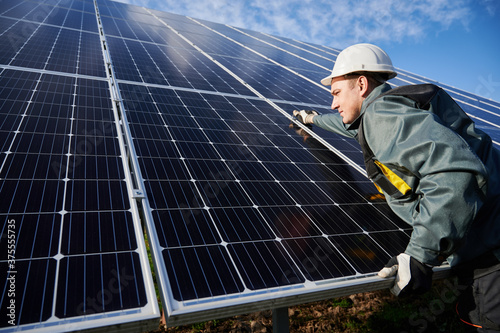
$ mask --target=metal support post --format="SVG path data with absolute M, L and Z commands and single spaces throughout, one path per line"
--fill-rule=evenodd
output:
M 289 321 L 288 310 L 287 306 L 282 308 L 276 308 L 272 310 L 273 332 L 274 333 L 289 333 Z

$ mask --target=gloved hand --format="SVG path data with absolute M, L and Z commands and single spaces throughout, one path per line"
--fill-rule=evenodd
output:
M 402 253 L 397 256 L 391 258 L 382 270 L 378 271 L 378 277 L 387 278 L 396 275 L 395 281 L 391 291 L 395 296 L 403 296 L 411 294 L 421 294 L 431 289 L 432 277 L 433 272 L 431 267 L 424 264 L 404 253 Z
M 306 125 L 312 124 L 314 116 L 318 115 L 318 112 L 317 112 L 313 110 L 303 110 L 297 111 L 299 110 L 294 110 L 293 112 L 293 116 L 295 116 L 297 120 Z

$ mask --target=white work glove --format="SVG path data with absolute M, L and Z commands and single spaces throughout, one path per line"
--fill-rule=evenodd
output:
M 403 296 L 411 294 L 421 294 L 431 289 L 432 277 L 433 272 L 431 267 L 424 264 L 404 253 L 402 253 L 397 256 L 391 258 L 382 270 L 378 271 L 378 276 L 384 278 L 388 278 L 396 275 L 394 284 L 390 290 L 395 296 Z
M 314 116 L 318 115 L 318 112 L 317 112 L 313 110 L 303 110 L 297 111 L 299 110 L 294 110 L 293 112 L 293 116 L 295 116 L 297 120 L 306 125 L 313 124 L 313 120 Z

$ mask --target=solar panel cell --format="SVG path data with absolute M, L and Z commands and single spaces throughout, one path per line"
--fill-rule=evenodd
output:
M 46 66 L 47 61 L 59 31 L 59 28 L 41 25 L 33 34 L 22 47 L 11 62 L 8 64 L 15 66 L 42 69 Z
M 105 77 L 104 63 L 102 61 L 102 53 L 99 45 L 100 41 L 98 35 L 89 33 L 81 32 L 79 39 L 79 47 L 78 51 L 79 57 L 78 69 L 78 74 L 87 75 L 98 77 Z
M 185 168 L 183 161 L 179 159 L 169 158 L 141 158 L 140 161 L 141 167 L 141 171 L 144 177 L 148 179 L 161 179 L 184 180 L 190 180 L 191 176 Z
M 276 237 L 265 218 L 254 208 L 232 208 L 218 209 L 212 209 L 209 211 L 213 214 L 215 222 L 221 232 L 223 240 L 226 242 L 233 242 L 252 241 L 269 239 L 273 239 Z
M 258 211 L 266 218 L 267 222 L 277 237 L 282 238 L 299 238 L 317 236 L 323 234 L 309 213 L 304 207 L 290 206 L 275 206 L 273 207 L 259 207 Z
M 93 212 L 73 213 L 66 215 L 62 233 L 62 238 L 61 247 L 63 255 L 70 255 L 87 254 L 109 252 L 119 252 L 135 250 L 137 246 L 134 236 L 133 220 L 130 212 L 119 211 L 117 212 Z
M 243 190 L 245 187 L 238 182 L 232 181 L 225 181 L 197 181 L 197 184 L 200 189 L 200 195 L 206 205 L 210 207 L 241 207 L 243 206 L 252 207 L 254 203 Z
M 65 9 L 58 6 L 53 6 L 41 4 L 35 9 L 36 14 L 32 16 L 35 21 L 40 19 L 43 23 L 58 26 L 63 26 L 66 19 L 69 11 Z M 45 18 L 39 13 L 49 13 Z
M 27 118 L 21 122 L 19 122 L 20 126 L 19 130 L 26 132 L 46 133 L 61 134 L 66 134 L 69 130 L 70 125 L 70 121 L 68 118 L 48 117 L 40 117 L 32 116 Z M 58 114 L 53 114 L 54 116 L 58 116 Z
M 347 261 L 329 241 L 329 240 L 323 237 L 314 237 L 305 239 L 293 239 L 281 241 L 284 247 L 285 247 L 299 267 L 301 272 L 308 281 L 315 281 L 355 275 L 355 271 Z M 288 279 L 290 274 L 286 271 L 285 275 Z
M 33 214 L 17 214 L 1 215 L 2 226 L 2 230 L 8 230 L 8 220 L 16 222 L 16 234 L 17 244 L 15 250 L 15 255 L 16 259 L 21 261 L 34 258 L 43 259 L 52 257 L 56 255 L 58 251 L 59 241 L 58 243 L 61 225 L 61 215 L 57 213 L 37 213 Z M 0 244 L 0 248 L 3 252 L 0 256 L 1 260 L 5 261 L 9 260 L 8 253 L 8 242 L 2 241 Z M 8 240 L 8 232 L 2 232 L 2 237 Z
M 205 247 L 189 247 L 177 249 L 167 249 L 163 251 L 163 259 L 168 267 L 167 271 L 172 282 L 172 288 L 173 298 L 178 301 L 182 301 L 224 295 L 228 295 L 242 292 L 244 288 L 233 265 L 226 249 L 221 246 L 209 246 Z
M 104 180 L 70 180 L 67 186 L 66 201 L 71 203 L 67 205 L 67 210 L 78 211 L 91 211 L 128 209 L 130 205 L 127 199 L 126 185 L 124 181 Z
M 364 234 L 359 234 L 335 236 L 329 236 L 328 238 L 355 269 L 359 273 L 364 273 L 375 272 L 385 265 L 390 258 L 391 257 L 386 250 L 381 248 L 379 244 L 374 241 L 369 235 L 362 233 Z
M 40 8 L 38 3 L 27 1 L 18 2 L 14 3 L 10 1 L 8 2 L 2 2 L 2 15 L 9 17 L 16 18 L 21 19 L 19 18 L 24 18 L 30 20 L 34 18 L 33 12 L 36 8 Z
M 81 155 L 71 155 L 67 163 L 68 163 L 70 167 L 68 171 L 68 177 L 72 179 L 97 179 L 104 180 L 108 179 L 113 180 L 121 180 L 125 178 L 122 165 L 121 164 L 122 162 L 120 158 L 112 156 Z
M 3 22 L 7 21 L 9 24 L 5 24 L 6 28 L 0 36 L 0 40 L 1 44 L 5 46 L 0 49 L 0 64 L 9 64 L 16 55 L 20 50 L 39 25 L 34 23 L 20 21 L 14 22 L 13 20 L 5 19 L 1 18 Z
M 67 158 L 63 155 L 41 154 L 26 154 L 19 153 L 7 155 L 5 162 L 4 167 L 0 172 L 0 178 L 19 179 L 37 179 L 41 180 L 48 179 L 57 179 L 64 178 L 64 171 L 58 167 L 66 162 Z
M 145 285 L 141 285 L 142 277 L 138 254 L 133 252 L 117 253 L 65 257 L 61 260 L 58 278 L 60 282 L 57 288 L 56 310 L 54 314 L 60 318 L 76 317 L 129 309 L 136 313 L 133 309 L 142 307 L 146 304 Z
M 23 286 L 23 292 L 15 295 L 19 295 L 16 299 L 16 315 L 14 319 L 9 318 L 10 310 L 5 306 L 0 307 L 0 315 L 13 321 L 16 326 L 31 323 L 40 323 L 49 319 L 52 314 L 52 309 L 54 289 L 54 283 L 56 275 L 56 260 L 52 259 L 38 259 L 34 260 L 20 260 L 16 261 L 15 286 Z M 3 290 L 9 290 L 11 281 L 7 278 L 11 276 L 10 271 L 6 261 L 0 262 L 0 279 L 5 282 L 2 287 Z M 0 327 L 7 328 L 11 328 L 12 324 L 5 320 L 0 321 Z
M 180 154 L 177 150 L 174 143 L 170 141 L 160 140 L 135 140 L 135 145 L 137 152 L 138 156 L 155 157 L 180 157 Z
M 260 241 L 254 242 L 237 243 L 228 245 L 228 250 L 234 258 L 236 266 L 241 274 L 246 287 L 252 290 L 256 290 L 290 285 L 305 282 L 304 278 L 291 259 L 280 242 L 274 241 Z
M 208 211 L 203 209 L 175 209 L 171 210 L 157 210 L 153 211 L 153 217 L 159 235 L 160 245 L 165 248 L 170 248 L 196 246 L 205 245 L 215 245 L 221 243 L 221 238 L 210 218 Z
M 55 180 L 18 180 L 2 179 L 0 182 L 0 190 L 6 199 L 0 201 L 0 211 L 10 214 L 21 213 L 59 212 L 62 208 L 62 199 L 61 195 L 63 190 L 63 182 Z

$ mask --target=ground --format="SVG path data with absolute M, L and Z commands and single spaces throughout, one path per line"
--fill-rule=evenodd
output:
M 404 298 L 398 298 L 394 296 L 387 290 L 364 293 L 297 306 L 289 308 L 290 332 L 301 332 L 305 333 L 322 332 L 341 332 L 345 333 L 378 332 L 404 333 L 417 332 L 448 332 L 459 333 L 464 332 L 464 328 L 455 314 L 455 304 L 459 293 L 454 278 L 440 281 L 435 281 L 432 290 L 423 295 Z M 204 322 L 180 327 L 166 327 L 160 324 L 159 329 L 149 333 L 169 332 L 173 333 L 222 332 L 254 332 L 258 333 L 272 332 L 272 312 L 269 310 L 260 312 Z

